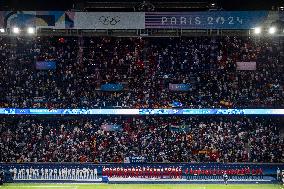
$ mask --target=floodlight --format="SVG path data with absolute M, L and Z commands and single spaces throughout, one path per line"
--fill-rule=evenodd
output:
M 270 33 L 268 34 L 272 34 L 276 33 L 276 27 L 270 27 L 268 31 Z
M 27 29 L 27 33 L 30 34 L 34 34 L 35 32 L 35 28 L 31 27 L 28 27 Z
M 261 32 L 261 28 L 260 27 L 256 27 L 255 29 L 254 27 L 254 33 L 256 34 L 260 34 Z
M 20 33 L 20 29 L 18 27 L 14 27 L 12 31 L 14 32 L 12 33 L 19 34 Z

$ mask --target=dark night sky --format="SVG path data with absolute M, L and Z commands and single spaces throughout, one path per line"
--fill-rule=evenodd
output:
M 74 2 L 83 1 L 81 0 L 0 0 L 0 6 L 7 5 L 7 3 L 9 7 L 13 7 L 18 10 L 22 9 L 27 10 L 66 10 L 71 8 L 73 3 Z M 284 0 L 215 0 L 218 4 L 222 6 L 224 10 L 270 10 L 272 6 L 277 6 L 284 5 Z M 115 2 L 120 1 L 126 2 L 122 0 L 91 0 L 89 1 L 94 1 L 107 2 L 113 1 Z M 142 2 L 142 0 L 134 0 L 134 2 Z M 192 1 L 208 1 L 206 0 L 191 0 Z M 177 0 L 177 2 L 182 1 L 186 1 L 184 0 Z M 165 0 L 173 2 L 175 0 Z M 160 0 L 161 3 L 162 0 Z M 131 1 L 126 1 L 129 2 Z

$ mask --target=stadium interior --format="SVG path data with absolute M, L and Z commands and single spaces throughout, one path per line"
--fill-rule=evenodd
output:
M 23 188 L 110 189 L 129 188 L 158 189 L 162 188 L 225 189 L 231 188 L 283 189 L 284 171 L 284 1 L 234 1 L 184 0 L 148 1 L 94 0 L 46 1 L 0 0 L 0 188 Z

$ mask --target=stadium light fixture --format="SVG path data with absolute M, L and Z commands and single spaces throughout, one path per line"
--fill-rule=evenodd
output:
M 0 33 L 4 33 L 5 31 L 5 29 L 4 28 L 0 28 Z
M 270 35 L 271 34 L 275 34 L 277 29 L 275 28 L 277 27 L 270 27 L 268 31 Z
M 261 28 L 260 27 L 256 27 L 255 29 L 254 27 L 254 33 L 256 34 L 260 34 L 261 32 Z
M 12 30 L 14 34 L 19 34 L 20 33 L 20 29 L 18 27 L 14 27 Z
M 30 34 L 35 34 L 35 28 L 33 27 L 28 27 L 27 29 L 27 33 Z

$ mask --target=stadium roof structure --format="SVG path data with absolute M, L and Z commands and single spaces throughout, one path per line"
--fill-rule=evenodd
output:
M 177 11 L 201 10 L 213 8 L 211 6 L 213 3 L 215 8 L 221 8 L 225 10 L 273 10 L 271 9 L 277 10 L 277 6 L 278 7 L 284 6 L 284 2 L 281 0 L 235 0 L 233 1 L 225 0 L 164 0 L 153 1 L 133 0 L 129 1 L 117 0 L 55 0 L 0 0 L 0 10 L 67 10 L 76 9 L 96 11 L 131 11 L 138 10 L 134 8 L 144 3 L 152 4 L 155 8 L 155 11 L 170 11 L 168 10 Z

